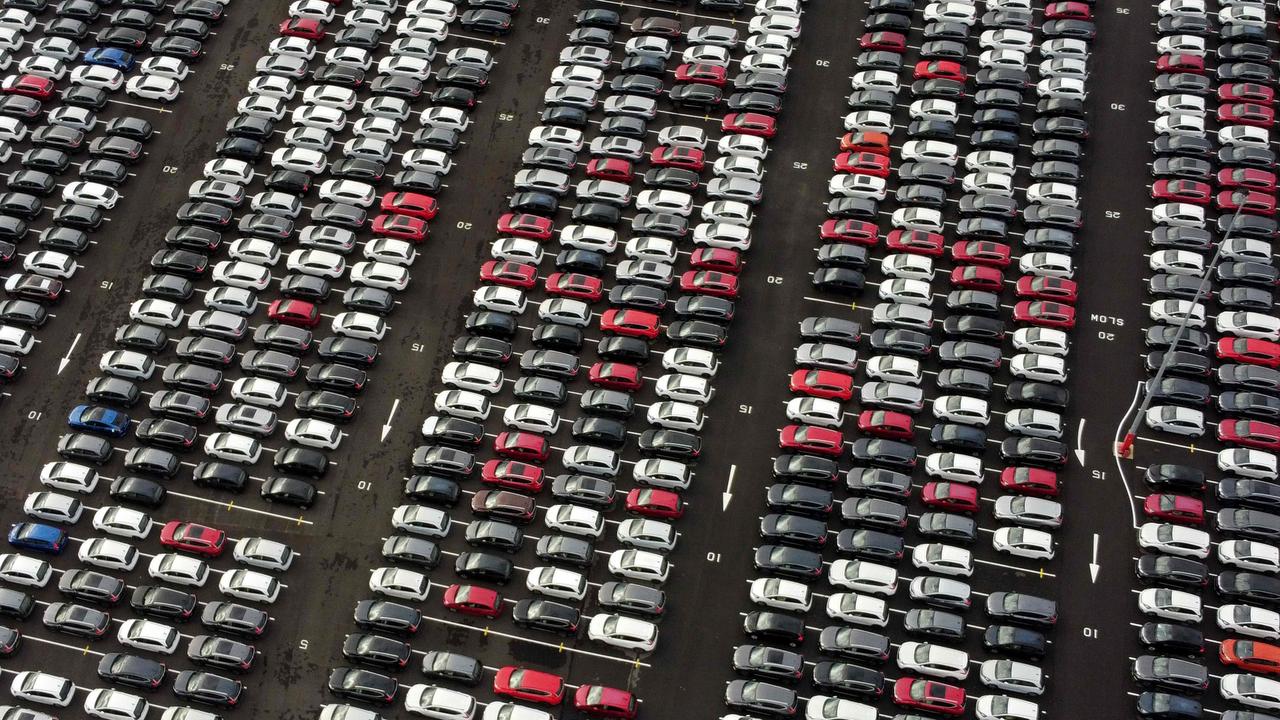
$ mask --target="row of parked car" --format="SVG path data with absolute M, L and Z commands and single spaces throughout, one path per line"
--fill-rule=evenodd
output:
M 1003 415 L 1001 488 L 1009 492 L 994 501 L 993 550 L 1026 560 L 1049 561 L 1056 554 L 1052 530 L 1063 521 L 1056 472 L 1067 460 L 1063 429 L 1068 396 L 1064 388 L 1076 296 L 1071 257 L 1081 219 L 1076 186 L 1087 125 L 1084 112 L 1092 7 L 1080 2 L 1049 3 L 1039 25 L 1029 3 L 987 2 L 985 13 L 969 2 L 934 2 L 923 8 L 925 40 L 913 69 L 909 104 L 898 102 L 913 5 L 909 2 L 872 2 L 868 12 L 840 147 L 829 183 L 828 219 L 820 226 L 815 288 L 856 297 L 876 287 L 876 300 L 857 302 L 871 311 L 873 357 L 860 359 L 861 323 L 839 317 L 817 316 L 804 319 L 780 445 L 763 520 L 751 598 L 757 607 L 743 619 L 748 639 L 801 645 L 813 593 L 807 586 L 823 576 L 836 591 L 826 601 L 827 625 L 817 641 L 824 659 L 811 665 L 815 691 L 803 708 L 808 719 L 873 717 L 887 678 L 876 668 L 893 653 L 885 628 L 900 576 L 895 566 L 909 550 L 916 571 L 907 595 L 918 604 L 902 620 L 908 638 L 896 646 L 896 665 L 906 675 L 891 681 L 893 703 L 901 708 L 954 715 L 965 713 L 966 690 L 960 685 L 976 663 L 985 693 L 974 700 L 978 718 L 1036 718 L 1045 677 L 1033 660 L 1043 655 L 1056 614 L 1055 602 L 1019 592 L 990 593 L 984 646 L 998 657 L 977 664 L 962 647 L 977 555 L 967 547 L 978 539 L 985 452 L 991 415 Z M 731 682 L 725 698 L 732 707 L 775 714 L 800 712 L 791 685 L 806 670 L 801 653 L 767 645 L 741 645 L 735 650 L 734 671 L 750 678 Z M 946 256 L 953 262 L 937 379 L 929 441 L 936 451 L 923 457 L 926 477 L 914 546 L 904 537 L 917 457 L 915 434 L 927 398 L 921 385 L 931 360 L 935 267 Z M 1038 101 L 1029 169 L 1021 145 L 1023 95 L 1035 76 Z M 848 439 L 842 427 L 860 363 L 868 376 L 857 391 L 859 439 Z M 828 531 L 827 520 L 836 508 L 834 484 L 843 476 L 851 496 L 839 505 L 843 531 Z M 1006 336 L 1013 342 L 1012 384 L 996 383 Z M 969 76 L 967 42 L 978 25 L 979 72 Z M 1013 332 L 1006 334 L 1002 296 L 1014 285 Z M 963 161 L 958 221 L 947 195 Z M 963 154 L 956 129 L 971 116 L 970 152 Z M 909 119 L 901 146 L 892 139 L 904 106 Z M 993 410 L 991 394 L 1005 386 L 1006 412 Z M 825 564 L 821 556 L 833 534 L 839 559 Z M 977 84 L 973 109 L 965 108 L 969 83 Z M 1007 281 L 1004 272 L 1016 262 L 1023 277 Z M 882 242 L 879 224 L 887 215 L 891 229 Z M 848 446 L 854 467 L 840 469 Z M 1021 237 L 1022 257 L 1006 242 Z M 899 181 L 896 193 L 888 187 L 895 170 Z M 881 210 L 891 194 L 897 210 Z M 1019 209 L 1017 190 L 1031 203 Z M 1025 231 L 1012 229 L 1020 213 Z
M 1280 546 L 1280 492 L 1275 451 L 1280 448 L 1280 326 L 1273 313 L 1273 291 L 1278 279 L 1271 246 L 1277 234 L 1274 161 L 1269 132 L 1274 120 L 1275 72 L 1263 4 L 1223 3 L 1214 18 L 1204 3 L 1168 1 L 1158 5 L 1155 128 L 1148 289 L 1150 295 L 1146 369 L 1154 377 L 1146 386 L 1153 403 L 1143 419 L 1149 429 L 1199 441 L 1210 424 L 1216 427 L 1215 477 L 1190 464 L 1162 463 L 1146 467 L 1143 477 L 1149 492 L 1141 502 L 1146 522 L 1138 529 L 1138 580 L 1146 585 L 1137 600 L 1146 621 L 1138 633 L 1148 653 L 1135 659 L 1132 674 L 1141 687 L 1136 706 L 1143 717 L 1198 719 L 1210 712 L 1234 719 L 1268 717 L 1280 708 L 1280 681 L 1273 679 L 1280 638 Z M 1212 583 L 1216 599 L 1216 629 L 1229 637 L 1217 641 L 1219 667 L 1211 671 L 1206 660 L 1202 592 Z M 1212 677 L 1218 678 L 1218 693 L 1227 704 L 1225 712 L 1206 707 L 1201 699 Z M 1215 515 L 1212 532 L 1202 529 L 1209 514 Z M 1207 560 L 1212 555 L 1221 566 L 1211 570 Z

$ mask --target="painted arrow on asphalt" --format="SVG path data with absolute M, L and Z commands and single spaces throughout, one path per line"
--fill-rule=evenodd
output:
M 722 494 L 722 511 L 726 511 L 732 498 L 732 488 L 734 477 L 736 473 L 736 465 L 731 465 L 725 490 Z
M 393 404 L 386 421 L 381 429 L 381 437 L 380 442 L 384 442 L 392 427 L 392 420 L 398 409 L 400 401 L 397 397 L 393 402 Z
M 1092 559 L 1089 565 L 1089 569 L 1091 577 L 1091 582 L 1096 583 L 1100 567 L 1097 561 L 1099 538 L 1098 534 L 1094 532 L 1092 539 Z
M 56 374 L 60 374 L 70 362 L 70 357 L 79 341 L 81 338 L 81 333 L 77 333 L 74 338 L 64 357 L 59 360 L 59 362 Z
M 1079 463 L 1083 466 L 1085 463 L 1086 453 L 1082 446 L 1083 434 L 1086 420 L 1084 418 L 1080 418 L 1078 426 L 1076 447 L 1074 453 Z

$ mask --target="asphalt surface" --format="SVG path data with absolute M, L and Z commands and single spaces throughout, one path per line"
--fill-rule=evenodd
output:
M 703 437 L 705 449 L 690 491 L 672 578 L 665 587 L 671 599 L 658 650 L 635 665 L 621 652 L 605 658 L 557 649 L 558 639 L 503 627 L 486 634 L 481 623 L 445 616 L 434 590 L 427 613 L 461 625 L 428 623 L 413 642 L 414 650 L 446 649 L 475 655 L 491 666 L 519 664 L 559 673 L 573 683 L 600 682 L 633 689 L 644 700 L 643 717 L 719 716 L 732 647 L 742 641 L 740 611 L 747 610 L 746 584 L 779 424 L 800 318 L 815 314 L 865 315 L 837 298 L 814 302 L 808 274 L 816 267 L 812 254 L 852 67 L 852 34 L 865 12 L 852 4 L 815 0 L 808 5 L 779 136 L 771 144 L 764 193 L 738 307 Z M 443 209 L 414 269 L 356 418 L 321 487 L 326 494 L 307 512 L 267 506 L 251 493 L 242 498 L 192 488 L 188 480 L 154 517 L 214 524 L 234 537 L 261 535 L 289 543 L 303 555 L 282 578 L 286 585 L 254 671 L 245 677 L 248 696 L 234 716 L 286 720 L 313 717 L 329 667 L 344 664 L 339 651 L 355 602 L 367 596 L 367 571 L 384 563 L 378 555 L 418 434 L 469 301 L 529 129 L 537 124 L 542 92 L 581 2 L 540 0 L 521 10 L 515 31 L 494 48 L 498 62 L 441 199 Z M 1052 681 L 1040 702 L 1048 717 L 1123 717 L 1129 712 L 1128 657 L 1135 653 L 1130 500 L 1135 470 L 1126 463 L 1127 490 L 1111 455 L 1112 437 L 1142 375 L 1140 361 L 1146 188 L 1140 181 L 1148 158 L 1150 49 L 1149 7 L 1135 4 L 1128 15 L 1102 8 L 1095 53 L 1090 110 L 1096 129 L 1088 147 L 1083 190 L 1086 224 L 1077 258 L 1081 297 L 1072 361 L 1072 440 L 1081 419 L 1084 461 L 1073 459 L 1063 476 L 1067 523 L 1058 533 L 1059 557 L 1042 568 L 1018 560 L 1019 570 L 983 565 L 974 580 L 975 590 L 1018 589 L 1059 599 L 1062 613 L 1044 669 Z M 236 0 L 171 112 L 112 106 L 106 117 L 125 112 L 148 118 L 160 133 L 122 192 L 127 196 L 86 256 L 19 381 L 7 387 L 0 412 L 10 425 L 0 456 L 11 479 L 0 488 L 7 519 L 14 522 L 42 464 L 53 460 L 66 411 L 77 403 L 127 309 L 189 183 L 196 179 L 288 5 L 282 1 Z M 29 642 L 4 670 L 49 669 L 88 687 L 102 687 L 80 642 L 43 631 L 35 618 L 22 626 L 29 635 L 61 643 Z M 1139 443 L 1139 465 L 1179 452 L 1175 447 Z M 583 636 L 567 647 L 601 652 Z M 626 22 L 642 12 L 636 3 L 620 9 Z M 1088 570 L 1096 537 L 1097 582 Z M 406 684 L 421 678 L 412 667 L 402 675 Z M 141 567 L 128 577 L 136 585 L 146 574 Z M 978 557 L 997 561 L 988 545 Z M 56 600 L 52 587 L 38 597 Z M 598 562 L 592 579 L 605 576 Z

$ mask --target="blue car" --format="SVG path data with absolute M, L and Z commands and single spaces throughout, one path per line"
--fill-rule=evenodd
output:
M 23 522 L 13 524 L 8 534 L 8 542 L 14 547 L 59 555 L 67 543 L 69 537 L 63 530 L 49 525 Z
M 107 66 L 127 73 L 135 67 L 135 59 L 133 54 L 119 48 L 105 47 L 95 47 L 86 51 L 83 60 L 86 64 Z
M 104 407 L 92 405 L 76 405 L 69 414 L 68 425 L 73 429 L 101 434 L 117 438 L 125 437 L 128 433 L 130 425 L 130 417 L 125 413 Z

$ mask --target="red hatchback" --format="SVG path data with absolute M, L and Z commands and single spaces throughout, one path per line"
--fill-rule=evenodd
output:
M 271 302 L 268 308 L 268 319 L 273 321 L 304 328 L 314 328 L 319 324 L 320 316 L 318 308 L 310 302 L 294 299 L 280 299 Z
M 7 77 L 2 89 L 5 93 L 22 95 L 42 100 L 48 100 L 55 92 L 55 85 L 51 79 L 32 74 Z
M 1274 192 L 1278 183 L 1275 172 L 1254 168 L 1224 168 L 1218 172 L 1216 177 L 1218 185 L 1223 188 L 1245 188 L 1262 191 Z
M 383 212 L 409 216 L 425 220 L 432 220 L 438 214 L 438 203 L 435 198 L 424 194 L 409 192 L 388 192 L 382 196 L 379 209 Z
M 160 543 L 165 547 L 210 557 L 219 557 L 225 548 L 226 532 L 208 526 L 178 521 L 170 521 L 163 526 L 160 535 Z
M 1222 442 L 1249 447 L 1267 450 L 1280 450 L 1280 425 L 1256 420 L 1238 419 L 1222 419 L 1217 426 L 1217 438 Z
M 672 491 L 652 488 L 637 488 L 628 492 L 625 503 L 626 511 L 648 517 L 677 519 L 682 516 L 684 511 L 679 495 Z
M 1274 89 L 1267 85 L 1255 83 L 1229 83 L 1218 86 L 1217 95 L 1219 102 L 1247 102 L 1267 104 L 1273 103 L 1275 96 Z
M 1212 189 L 1210 185 L 1203 182 L 1180 179 L 1160 179 L 1153 183 L 1150 196 L 1154 199 L 1208 205 L 1212 194 Z
M 1280 646 L 1255 640 L 1230 638 L 1223 641 L 1220 646 L 1219 659 L 1225 665 L 1240 668 L 1245 671 L 1274 675 L 1280 674 Z
M 482 264 L 479 275 L 482 282 L 488 282 L 500 285 L 523 289 L 533 288 L 536 283 L 537 275 L 537 269 L 535 265 L 513 261 L 495 260 L 489 260 Z
M 1014 308 L 1013 316 L 1015 322 L 1044 327 L 1067 329 L 1074 327 L 1075 323 L 1075 310 L 1073 306 L 1055 302 L 1039 300 L 1029 301 L 1025 300 L 1017 303 Z
M 497 592 L 488 588 L 473 585 L 453 584 L 445 590 L 443 601 L 444 607 L 450 611 L 468 615 L 484 617 L 492 619 L 501 616 L 503 609 L 503 603 L 501 595 Z
M 549 239 L 553 233 L 553 222 L 547 218 L 525 213 L 505 213 L 497 220 L 497 232 L 514 236 L 540 240 Z
M 893 683 L 893 702 L 899 706 L 947 715 L 958 716 L 963 714 L 965 710 L 966 695 L 963 689 L 935 681 L 902 676 Z
M 871 222 L 851 219 L 827 219 L 820 227 L 820 238 L 824 240 L 833 240 L 867 246 L 874 246 L 878 240 L 878 228 L 876 224 Z
M 678 66 L 675 71 L 675 83 L 699 83 L 708 84 L 718 87 L 722 87 L 726 84 L 727 76 L 727 67 L 706 63 L 686 63 Z
M 1006 268 L 1011 263 L 1011 249 L 1008 245 L 991 241 L 977 241 L 967 240 L 954 243 L 951 248 L 951 254 L 953 261 L 960 263 L 971 263 L 1000 268 Z
M 658 146 L 650 154 L 650 164 L 657 167 L 674 167 L 696 171 L 700 171 L 704 168 L 705 158 L 703 151 L 696 148 L 669 146 Z
M 1186 524 L 1201 525 L 1204 520 L 1204 506 L 1201 500 L 1187 496 L 1168 493 L 1154 493 L 1147 496 L 1143 504 L 1143 511 L 1146 516 L 1157 519 Z
M 600 278 L 580 273 L 557 272 L 547 277 L 544 284 L 546 292 L 550 295 L 568 297 L 593 302 L 600 300 L 603 296 L 603 283 Z
M 1032 276 L 1028 275 L 1019 278 L 1016 284 L 1016 295 L 1021 298 L 1044 299 L 1073 303 L 1077 300 L 1077 284 L 1070 279 L 1042 276 Z
M 847 151 L 839 154 L 833 159 L 833 168 L 835 172 L 839 172 L 870 175 L 887 179 L 891 171 L 891 162 L 888 156 L 866 151 L 857 152 Z
M 561 704 L 564 698 L 565 685 L 563 679 L 556 675 L 549 673 L 512 666 L 505 666 L 498 670 L 493 683 L 493 692 L 498 695 L 525 701 L 554 706 Z
M 392 237 L 416 243 L 424 242 L 429 237 L 429 227 L 424 219 L 407 215 L 381 214 L 376 216 L 372 224 L 372 232 L 376 235 Z
M 759 113 L 749 113 L 732 113 L 725 116 L 722 121 L 720 128 L 722 132 L 750 135 L 771 138 L 777 133 L 775 118 Z
M 1047 4 L 1044 13 L 1045 20 L 1056 19 L 1067 19 L 1088 20 L 1092 19 L 1092 9 L 1088 3 L 1068 0 L 1062 0 Z
M 487 461 L 482 467 L 481 482 L 501 488 L 527 492 L 535 494 L 541 490 L 544 484 L 544 470 L 538 466 L 512 460 L 499 460 L 495 459 Z
M 617 362 L 604 361 L 595 363 L 589 368 L 588 383 L 602 387 L 630 392 L 640 389 L 642 385 L 642 377 L 640 368 L 636 366 Z
M 1223 337 L 1215 344 L 1215 353 L 1218 359 L 1229 361 L 1260 365 L 1273 368 L 1280 367 L 1280 344 L 1260 339 Z
M 298 37 L 310 40 L 321 40 L 325 34 L 325 24 L 317 20 L 308 18 L 290 18 L 281 22 L 278 28 L 279 34 L 283 36 Z
M 601 316 L 600 327 L 603 332 L 652 340 L 659 334 L 660 317 L 654 313 L 633 309 L 612 308 L 606 311 Z
M 690 265 L 697 269 L 721 271 L 725 272 L 736 273 L 740 271 L 742 266 L 741 255 L 737 250 L 726 248 L 700 247 L 693 252 L 690 259 Z
M 869 152 L 886 156 L 890 154 L 890 139 L 888 134 L 876 131 L 863 131 L 859 132 L 850 132 L 843 135 L 840 141 L 840 151 Z
M 822 398 L 845 400 L 851 399 L 853 392 L 853 379 L 850 375 L 828 370 L 819 370 L 797 369 L 792 373 L 790 383 L 790 392 L 799 393 Z
M 1004 279 L 1003 272 L 997 268 L 980 265 L 968 265 L 954 268 L 950 274 L 950 281 L 952 285 L 959 288 L 983 290 L 999 293 L 1003 288 Z
M 979 495 L 976 487 L 961 483 L 931 481 L 925 484 L 922 493 L 922 500 L 928 506 L 945 510 L 973 514 L 979 512 Z
M 944 251 L 944 236 L 939 233 L 917 230 L 896 229 L 889 232 L 886 238 L 886 247 L 891 250 L 925 255 L 931 257 L 940 257 Z
M 1215 196 L 1215 205 L 1220 212 L 1233 212 L 1239 208 L 1246 213 L 1261 215 L 1274 215 L 1276 211 L 1276 199 L 1271 193 L 1249 190 L 1234 189 L 1236 190 L 1222 190 Z
M 839 457 L 843 452 L 843 433 L 834 429 L 808 425 L 789 424 L 781 428 L 779 432 L 779 447 L 784 450 L 805 452 L 823 455 L 831 457 Z
M 1204 60 L 1202 56 L 1180 53 L 1166 53 L 1157 58 L 1156 69 L 1157 73 L 1185 73 L 1204 74 Z
M 1273 108 L 1268 105 L 1252 103 L 1228 103 L 1219 105 L 1217 112 L 1217 118 L 1220 123 L 1242 124 L 1260 127 L 1268 127 L 1274 123 L 1275 116 Z
M 549 455 L 549 443 L 543 436 L 528 432 L 516 431 L 504 431 L 498 435 L 494 442 L 494 451 L 498 456 L 522 461 L 545 462 Z
M 911 416 L 900 412 L 881 410 L 864 410 L 858 415 L 857 426 L 859 431 L 863 433 L 881 437 L 899 440 L 911 440 L 914 435 L 914 424 Z
M 887 31 L 880 31 L 876 32 L 867 32 L 859 37 L 859 47 L 864 50 L 875 50 L 904 53 L 906 48 L 906 37 L 902 33 Z
M 579 687 L 574 696 L 574 708 L 591 717 L 610 718 L 619 718 L 623 720 L 635 719 L 638 707 L 635 697 L 628 691 L 601 685 L 588 684 Z
M 588 162 L 586 170 L 587 177 L 611 180 L 630 184 L 634 175 L 633 166 L 629 161 L 619 158 L 594 158 Z
M 679 285 L 682 292 L 696 293 L 731 299 L 736 298 L 739 293 L 738 276 L 734 274 L 714 271 L 701 270 L 697 271 L 691 270 L 682 274 Z
M 914 79 L 943 79 L 964 83 L 967 77 L 964 66 L 954 61 L 938 60 L 923 60 L 916 63 L 913 75 Z
M 1046 469 L 1027 467 L 1007 467 L 1002 470 L 999 483 L 1002 489 L 1008 490 L 1020 494 L 1053 497 L 1059 495 L 1059 487 L 1056 473 Z

